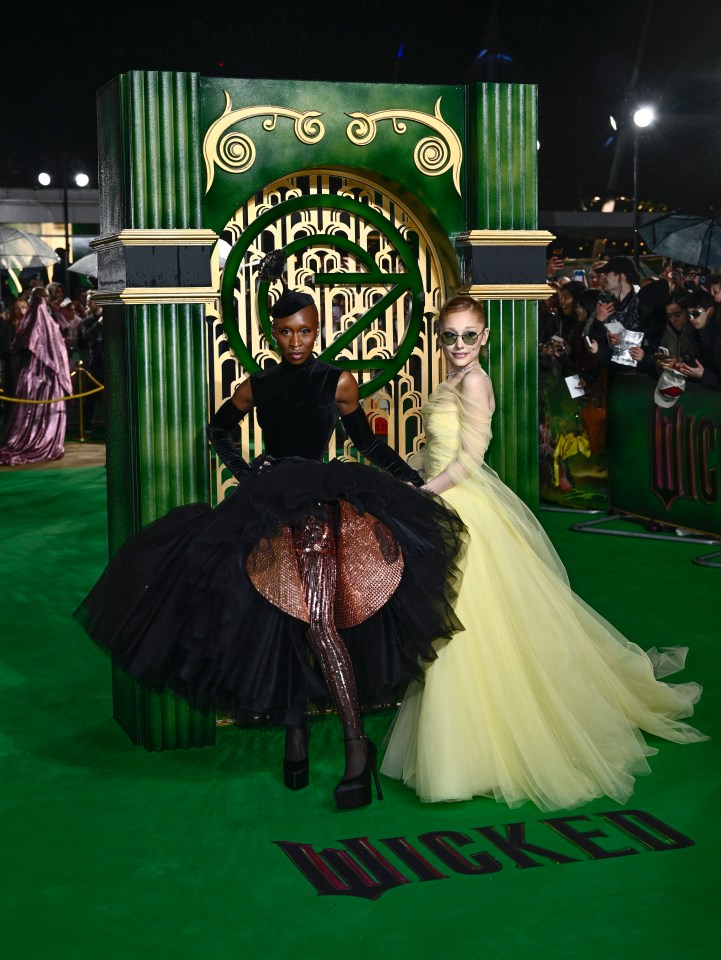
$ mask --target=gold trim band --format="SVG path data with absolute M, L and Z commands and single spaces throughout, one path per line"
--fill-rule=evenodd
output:
M 496 300 L 545 300 L 554 293 L 554 288 L 546 284 L 515 284 L 511 285 L 497 284 L 490 284 L 486 285 L 472 285 L 459 288 L 458 293 L 481 299 Z
M 118 233 L 93 240 L 90 245 L 95 248 L 116 244 L 124 246 L 140 245 L 144 246 L 157 245 L 169 245 L 176 246 L 201 245 L 205 246 L 215 243 L 219 237 L 214 231 L 205 229 L 124 229 Z
M 148 304 L 189 304 L 214 302 L 218 297 L 218 290 L 209 287 L 184 288 L 126 288 L 122 291 L 112 292 L 99 291 L 94 295 L 93 299 L 100 303 L 133 305 Z
M 545 246 L 556 238 L 553 234 L 545 230 L 473 230 L 458 235 L 457 243 L 461 245 L 482 246 Z

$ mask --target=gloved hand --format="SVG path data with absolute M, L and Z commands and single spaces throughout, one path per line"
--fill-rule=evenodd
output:
M 218 457 L 238 481 L 245 479 L 251 471 L 251 467 L 239 454 L 234 440 L 233 433 L 239 438 L 238 425 L 244 415 L 229 399 L 217 410 L 207 427 L 207 435 Z
M 360 453 L 373 463 L 391 474 L 395 478 L 418 487 L 423 486 L 424 482 L 423 478 L 404 461 L 385 441 L 373 434 L 364 412 L 360 406 L 351 413 L 340 418 L 348 434 Z

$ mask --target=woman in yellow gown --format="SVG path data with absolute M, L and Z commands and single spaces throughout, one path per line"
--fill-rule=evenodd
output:
M 389 736 L 382 772 L 413 786 L 423 801 L 460 800 L 484 794 L 513 806 L 530 800 L 543 810 L 570 808 L 605 794 L 622 803 L 632 794 L 635 775 L 650 772 L 646 758 L 657 751 L 645 743 L 641 730 L 677 742 L 701 741 L 707 737 L 678 719 L 691 715 L 702 690 L 696 683 L 669 685 L 656 679 L 683 667 L 684 647 L 650 656 L 625 638 L 571 591 L 564 567 L 535 517 L 484 462 L 495 404 L 491 382 L 479 363 L 479 353 L 489 336 L 481 305 L 469 297 L 455 297 L 444 305 L 439 316 L 439 336 L 448 367 L 448 379 L 434 391 L 423 411 L 426 440 L 424 473 L 427 491 L 442 496 L 464 520 L 471 537 L 456 612 L 466 629 L 439 648 L 422 681 L 412 681 Z

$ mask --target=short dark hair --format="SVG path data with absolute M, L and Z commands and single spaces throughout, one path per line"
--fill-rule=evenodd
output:
M 697 308 L 705 309 L 711 306 L 715 306 L 715 301 L 709 294 L 702 290 L 687 290 L 685 289 L 671 295 L 667 301 L 667 306 L 673 305 L 677 305 L 686 310 Z
M 599 299 L 600 293 L 597 289 L 589 288 L 580 293 L 576 302 L 579 307 L 588 315 L 594 310 L 597 305 Z

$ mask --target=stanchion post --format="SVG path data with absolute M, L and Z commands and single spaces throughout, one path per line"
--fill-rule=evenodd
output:
M 77 387 L 77 391 L 80 396 L 78 401 L 79 403 L 79 440 L 82 444 L 84 441 L 84 398 L 82 395 L 84 391 L 83 386 L 83 382 L 84 364 L 82 360 L 79 360 L 76 367 L 78 376 Z

